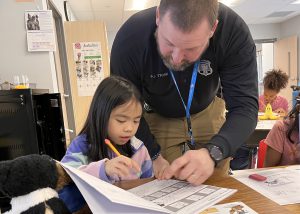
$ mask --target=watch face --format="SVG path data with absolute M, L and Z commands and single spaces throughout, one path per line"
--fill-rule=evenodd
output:
M 210 151 L 210 154 L 213 159 L 217 161 L 219 161 L 223 159 L 223 154 L 221 150 L 216 146 L 212 146 L 209 151 Z

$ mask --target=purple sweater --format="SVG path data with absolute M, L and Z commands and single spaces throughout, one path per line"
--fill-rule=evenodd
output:
M 120 180 L 119 177 L 115 176 L 111 177 L 106 174 L 104 166 L 104 162 L 108 159 L 103 159 L 98 161 L 92 162 L 88 162 L 88 158 L 87 156 L 89 145 L 87 142 L 86 135 L 78 135 L 72 142 L 68 148 L 66 153 L 61 162 L 73 167 L 77 168 L 85 172 L 101 179 L 110 183 L 116 182 Z M 133 152 L 132 159 L 138 163 L 141 169 L 141 174 L 140 176 L 134 173 L 126 177 L 122 180 L 129 180 L 141 178 L 145 178 L 152 177 L 153 175 L 152 161 L 151 160 L 147 149 L 141 141 L 135 137 L 132 137 L 130 140 L 131 147 Z M 109 151 L 109 155 L 110 159 L 116 157 L 116 155 Z

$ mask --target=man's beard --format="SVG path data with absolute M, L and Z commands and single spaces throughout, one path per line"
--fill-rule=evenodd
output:
M 194 63 L 195 62 L 190 62 L 186 60 L 184 60 L 180 63 L 182 64 L 176 65 L 172 64 L 172 58 L 169 54 L 169 56 L 163 56 L 159 50 L 158 49 L 159 54 L 163 61 L 165 66 L 170 69 L 174 71 L 182 71 L 186 69 L 188 67 Z
M 157 29 L 154 34 L 156 41 L 157 46 L 157 50 L 160 56 L 163 61 L 164 65 L 169 69 L 173 70 L 174 71 L 182 71 L 184 70 L 191 65 L 195 63 L 187 60 L 183 60 L 181 64 L 180 65 L 176 65 L 172 64 L 172 59 L 171 55 L 164 56 L 161 52 L 159 48 L 159 44 L 157 36 Z

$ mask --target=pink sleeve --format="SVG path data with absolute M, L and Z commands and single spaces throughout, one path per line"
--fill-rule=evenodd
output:
M 275 150 L 281 153 L 283 153 L 283 146 L 286 139 L 286 133 L 284 127 L 285 126 L 283 121 L 280 120 L 275 123 L 273 127 L 268 134 L 265 141 L 266 144 Z
M 259 112 L 264 112 L 265 111 L 264 96 L 262 95 L 260 96 L 259 97 Z
M 288 102 L 286 98 L 282 97 L 282 107 L 287 113 L 288 111 Z

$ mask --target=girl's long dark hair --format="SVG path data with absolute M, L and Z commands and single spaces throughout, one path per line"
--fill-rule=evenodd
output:
M 96 90 L 92 100 L 87 118 L 83 127 L 79 134 L 86 134 L 87 140 L 90 147 L 87 155 L 90 162 L 91 161 L 97 161 L 104 158 L 108 158 L 108 151 L 107 147 L 104 142 L 108 135 L 108 124 L 111 112 L 116 107 L 120 105 L 124 104 L 129 101 L 133 98 L 142 104 L 142 98 L 139 91 L 137 89 L 131 82 L 121 77 L 117 76 L 112 76 L 104 79 L 99 85 Z
M 297 143 L 299 141 L 298 138 L 296 142 L 293 141 L 291 137 L 293 132 L 299 133 L 299 117 L 300 103 L 298 100 L 296 104 L 293 108 L 289 113 L 288 115 L 288 119 L 291 121 L 294 121 L 291 123 L 290 121 L 290 124 L 286 134 L 287 137 L 291 143 Z

